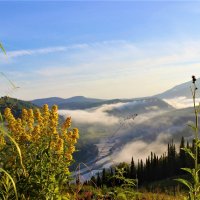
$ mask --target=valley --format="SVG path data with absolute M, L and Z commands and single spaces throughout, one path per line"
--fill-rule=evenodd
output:
M 175 143 L 180 141 L 180 139 L 183 135 L 186 139 L 191 140 L 192 131 L 188 128 L 187 124 L 193 121 L 193 113 L 191 108 L 187 108 L 192 104 L 184 104 L 183 108 L 172 107 L 177 104 L 168 104 L 172 98 L 177 103 L 183 95 L 183 91 L 187 91 L 190 83 L 184 83 L 169 90 L 161 94 L 150 97 L 131 99 L 116 99 L 112 100 L 94 99 L 82 97 L 75 97 L 65 100 L 60 104 L 61 108 L 58 113 L 65 118 L 70 115 L 74 122 L 75 126 L 80 127 L 80 142 L 84 141 L 84 145 L 78 147 L 79 151 L 75 154 L 76 162 L 74 165 L 74 171 L 81 162 L 80 171 L 83 180 L 88 180 L 96 173 L 104 168 L 108 168 L 113 165 L 120 162 L 130 162 L 131 157 L 133 156 L 136 162 L 139 159 L 144 159 L 152 152 L 156 152 L 159 156 L 168 150 L 163 147 L 173 139 Z M 82 160 L 82 151 L 89 143 L 92 144 L 92 149 L 87 152 L 87 153 Z M 91 154 L 91 152 L 94 147 L 98 150 L 96 153 Z M 187 94 L 187 102 L 191 102 L 191 98 L 189 98 L 189 94 Z M 73 106 L 69 109 L 71 104 Z
M 20 100 L 15 100 L 9 99 L 5 105 L 6 98 L 1 98 L 1 111 L 7 105 L 12 107 L 12 110 L 19 109 L 16 113 L 20 113 L 20 108 L 21 104 L 28 108 L 36 106 L 40 107 L 44 104 L 48 104 L 50 108 L 53 104 L 57 104 L 59 108 L 59 113 L 61 120 L 71 116 L 74 127 L 78 127 L 80 131 L 80 139 L 77 145 L 78 151 L 73 155 L 76 161 L 72 166 L 72 170 L 76 170 L 77 166 L 81 163 L 81 174 L 84 180 L 90 179 L 92 175 L 101 170 L 119 162 L 130 162 L 131 157 L 133 156 L 136 162 L 139 159 L 145 159 L 151 152 L 155 152 L 159 155 L 167 151 L 161 147 L 165 145 L 173 139 L 175 143 L 183 136 L 187 139 L 191 141 L 191 131 L 188 127 L 187 124 L 193 121 L 193 114 L 192 109 L 188 107 L 191 104 L 184 104 L 183 108 L 174 107 L 174 104 L 169 105 L 170 99 L 179 100 L 188 86 L 189 88 L 189 83 L 184 83 L 169 90 L 161 94 L 150 97 L 127 99 L 113 99 L 109 100 L 101 99 L 87 98 L 82 96 L 78 96 L 66 99 L 55 97 L 43 99 L 36 99 L 31 102 L 24 102 Z M 190 102 L 189 95 L 185 96 L 188 97 L 186 102 Z

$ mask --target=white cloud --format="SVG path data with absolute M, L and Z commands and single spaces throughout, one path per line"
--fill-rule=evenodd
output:
M 31 61 L 31 57 L 25 69 L 29 74 L 26 79 L 31 81 L 29 85 L 33 84 L 32 91 L 26 94 L 21 92 L 18 96 L 27 96 L 29 99 L 42 97 L 55 96 L 67 97 L 63 91 L 67 91 L 69 96 L 78 95 L 83 95 L 101 98 L 126 98 L 153 95 L 164 91 L 177 84 L 187 81 L 192 74 L 200 74 L 200 61 L 199 57 L 200 51 L 200 41 L 177 42 L 177 41 L 170 42 L 137 44 L 127 41 L 106 41 L 87 44 L 77 44 L 69 46 L 45 48 L 33 50 L 27 50 L 8 52 L 8 56 L 17 62 L 18 56 L 47 54 L 53 52 L 60 51 L 59 58 L 57 54 L 51 54 L 54 59 L 50 60 L 41 61 L 41 56 L 38 61 L 34 57 L 34 67 Z M 37 81 L 41 85 L 34 87 Z M 14 64 L 12 65 L 20 66 L 20 63 Z M 14 67 L 19 71 L 19 67 Z M 22 87 L 27 87 L 24 83 Z
M 94 109 L 82 110 L 59 110 L 59 114 L 65 116 L 65 117 L 70 116 L 76 121 L 80 123 L 88 123 L 90 124 L 97 123 L 111 126 L 115 124 L 119 123 L 119 119 L 116 117 L 110 115 L 105 111 L 111 110 L 122 105 L 122 103 L 117 103 L 119 104 L 104 105 Z
M 175 97 L 177 98 L 167 99 L 162 99 L 165 101 L 169 104 L 178 109 L 190 107 L 193 107 L 193 99 L 191 99 L 184 97 Z M 196 98 L 196 102 L 200 102 L 200 98 Z
M 14 51 L 8 51 L 6 52 L 6 56 L 2 55 L 4 56 L 1 55 L 1 59 L 11 59 L 24 56 L 29 56 L 37 54 L 46 54 L 58 52 L 62 52 L 75 49 L 82 49 L 87 48 L 87 44 L 74 44 L 76 45 L 62 46 L 56 46 L 43 48 L 35 49 L 18 50 Z
M 169 142 L 171 136 L 169 134 L 165 133 L 162 133 L 158 135 L 155 141 L 150 142 L 146 142 L 142 140 L 138 140 L 127 144 L 123 147 L 124 148 L 114 155 L 113 156 L 116 162 L 120 162 L 124 161 L 129 163 L 132 156 L 137 163 L 138 158 L 139 159 L 145 160 L 150 154 L 152 152 L 156 152 L 156 155 L 160 155 L 167 151 L 167 145 L 166 147 L 167 142 Z M 163 148 L 164 147 L 166 148 Z
M 151 75 L 157 71 L 163 76 L 167 69 L 169 73 L 174 73 L 174 69 L 179 69 L 183 70 L 184 67 L 187 70 L 191 63 L 191 69 L 198 68 L 193 64 L 194 60 L 198 65 L 200 62 L 198 55 L 200 54 L 200 47 L 192 42 L 184 43 L 175 45 L 171 43 L 167 43 L 162 46 L 159 44 L 148 44 L 145 46 L 140 45 L 136 46 L 134 43 L 123 41 L 113 41 L 109 42 L 96 43 L 85 45 L 85 48 L 75 53 L 71 53 L 71 58 L 74 62 L 67 64 L 60 66 L 59 65 L 55 66 L 44 67 L 38 70 L 37 69 L 37 73 L 45 76 L 62 76 L 68 74 L 75 76 L 80 75 L 85 76 L 90 79 L 95 75 L 101 79 L 110 78 L 112 79 L 112 74 L 115 78 L 119 78 L 123 76 L 130 76 L 135 77 L 136 75 L 140 77 L 145 73 Z M 155 80 L 158 77 L 154 77 Z M 154 51 L 151 49 L 154 48 Z M 196 42 L 199 44 L 200 42 Z
M 131 103 L 118 103 L 114 104 L 105 104 L 96 108 L 89 109 L 85 110 L 59 110 L 59 114 L 65 116 L 65 117 L 70 116 L 76 121 L 80 123 L 87 123 L 92 124 L 97 123 L 110 126 L 117 124 L 119 124 L 119 118 L 108 114 L 107 111 L 111 111 L 112 109 L 117 108 L 119 111 L 126 106 L 130 106 Z
M 109 104 L 105 104 L 101 106 L 89 109 L 83 110 L 59 110 L 59 114 L 65 117 L 70 116 L 76 121 L 80 123 L 87 124 L 92 124 L 97 123 L 102 124 L 108 126 L 116 125 L 123 121 L 126 120 L 126 124 L 127 123 L 133 122 L 133 117 L 134 119 L 134 124 L 140 124 L 152 118 L 165 112 L 167 111 L 157 110 L 158 109 L 157 107 L 155 112 L 155 107 L 149 107 L 147 108 L 151 108 L 148 113 L 139 114 L 135 119 L 134 114 L 136 113 L 132 113 L 132 115 L 128 114 L 126 114 L 127 117 L 124 116 L 124 109 L 129 110 L 133 109 L 133 106 L 140 104 L 142 104 L 145 102 L 132 101 L 134 102 L 121 103 Z M 118 116 L 114 116 L 109 114 L 108 111 L 111 111 L 116 108 L 119 114 Z
M 44 48 L 32 50 L 25 50 L 11 51 L 7 52 L 7 58 L 14 58 L 22 56 L 38 54 L 46 54 L 55 52 L 64 51 L 67 49 L 64 47 L 50 47 L 48 48 Z

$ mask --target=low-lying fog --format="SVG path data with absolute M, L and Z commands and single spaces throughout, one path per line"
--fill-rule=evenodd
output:
M 99 129 L 99 123 L 103 129 L 104 127 L 105 133 L 108 129 L 110 133 L 107 136 L 107 140 L 111 140 L 110 139 L 111 134 L 112 136 L 113 147 L 115 142 L 114 138 L 119 136 L 123 138 L 123 134 L 130 132 L 137 125 L 147 122 L 151 119 L 162 114 L 168 112 L 165 110 L 161 110 L 156 106 L 152 106 L 144 108 L 148 111 L 146 113 L 142 113 L 137 116 L 132 111 L 132 107 L 136 106 L 136 102 L 130 102 L 126 103 L 120 103 L 105 105 L 95 108 L 84 110 L 59 110 L 59 114 L 65 117 L 70 116 L 73 118 L 71 119 L 77 123 L 75 124 L 85 124 L 85 125 L 89 131 L 92 127 L 94 131 L 96 124 Z M 117 161 L 129 161 L 134 154 L 134 159 L 142 158 L 146 158 L 146 156 L 150 154 L 151 151 L 155 152 L 158 154 L 162 154 L 166 149 L 162 147 L 165 143 L 169 142 L 170 134 L 161 132 L 156 136 L 156 140 L 149 142 L 143 141 L 143 139 L 134 140 L 132 141 L 128 141 L 127 144 L 123 144 L 122 149 L 118 149 L 120 152 L 114 152 L 114 156 Z M 124 117 L 120 117 L 120 115 L 112 115 L 108 113 L 114 109 Z M 125 116 L 123 112 L 126 109 L 130 110 L 130 113 Z M 106 144 L 104 139 L 99 139 L 98 145 L 104 143 Z M 138 102 L 139 105 L 143 102 Z
M 95 108 L 83 110 L 59 110 L 59 114 L 65 117 L 71 116 L 73 121 L 75 121 L 77 127 L 84 128 L 84 134 L 91 135 L 92 131 L 92 137 L 87 137 L 92 140 L 94 136 L 98 138 L 98 142 L 94 143 L 97 146 L 99 153 L 97 158 L 93 158 L 88 166 L 92 168 L 92 171 L 100 170 L 104 167 L 124 161 L 130 163 L 132 156 L 137 164 L 137 159 L 145 159 L 149 156 L 151 152 L 161 155 L 167 151 L 167 143 L 171 142 L 172 136 L 174 137 L 175 133 L 182 131 L 187 126 L 186 123 L 188 119 L 179 119 L 180 112 L 176 117 L 176 114 L 171 114 L 171 110 L 162 109 L 156 106 L 148 106 L 145 104 L 145 108 L 141 113 L 136 116 L 134 112 L 137 104 L 141 106 L 142 102 L 130 102 L 128 103 L 119 103 L 107 105 L 103 105 Z M 90 174 L 87 169 L 82 169 L 83 175 Z M 101 137 L 99 129 L 100 131 L 105 133 Z M 181 116 L 185 116 L 182 113 Z M 80 133 L 81 135 L 81 128 Z
M 178 97 L 170 99 L 163 99 L 163 100 L 175 108 L 179 109 L 183 108 L 192 107 L 193 105 L 193 99 L 191 98 L 187 98 L 183 96 L 182 97 Z M 200 102 L 200 98 L 196 98 L 196 102 Z

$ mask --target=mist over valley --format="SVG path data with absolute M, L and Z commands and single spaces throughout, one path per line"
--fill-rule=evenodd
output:
M 73 122 L 73 126 L 79 127 L 80 133 L 80 140 L 77 147 L 79 151 L 75 153 L 75 157 L 78 163 L 83 162 L 88 168 L 84 166 L 82 172 L 86 178 L 91 176 L 89 168 L 94 171 L 94 172 L 120 162 L 130 162 L 132 155 L 135 161 L 139 159 L 144 159 L 152 152 L 156 152 L 157 155 L 161 155 L 167 151 L 166 144 L 173 140 L 175 144 L 179 145 L 180 138 L 183 136 L 189 140 L 193 139 L 191 131 L 188 127 L 188 124 L 195 118 L 191 107 L 192 105 L 192 100 L 187 91 L 184 97 L 183 92 L 188 90 L 190 83 L 188 82 L 175 87 L 161 94 L 149 97 L 130 99 L 111 99 L 111 100 L 87 98 L 82 96 L 73 97 L 68 99 L 53 98 L 34 100 L 32 102 L 39 106 L 45 103 L 49 104 L 51 107 L 54 103 L 59 105 L 59 115 L 65 118 L 71 115 Z

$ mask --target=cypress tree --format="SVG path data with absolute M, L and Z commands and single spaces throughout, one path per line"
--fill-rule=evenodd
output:
M 102 184 L 99 172 L 98 171 L 97 178 L 97 186 L 100 187 L 102 186 Z
M 135 179 L 136 177 L 136 168 L 134 162 L 133 157 L 132 157 L 130 169 L 130 177 L 131 179 Z
M 106 181 L 107 183 L 106 178 L 106 171 L 104 167 L 102 173 L 102 179 L 101 177 L 102 183 L 102 185 L 106 185 Z

